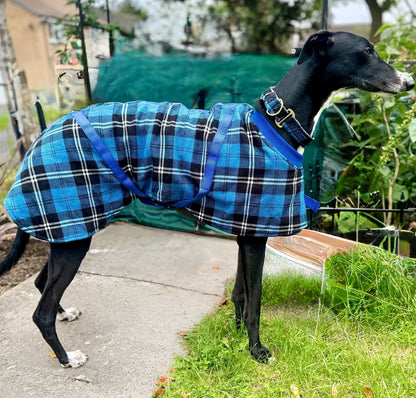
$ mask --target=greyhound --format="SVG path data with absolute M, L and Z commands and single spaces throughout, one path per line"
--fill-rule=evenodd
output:
M 212 147 L 218 134 L 227 140 L 230 135 L 245 143 L 245 129 L 254 131 L 257 138 L 264 134 L 271 141 L 266 144 L 270 151 L 271 142 L 297 153 L 310 141 L 315 117 L 332 92 L 344 88 L 356 88 L 368 91 L 395 94 L 414 88 L 414 81 L 409 75 L 395 70 L 381 59 L 370 42 L 364 38 L 349 33 L 320 31 L 307 39 L 297 61 L 277 85 L 269 89 L 255 104 L 255 109 L 245 105 L 237 112 L 235 107 L 225 115 L 226 122 L 221 120 L 215 125 Z M 83 365 L 88 357 L 80 351 L 67 352 L 59 341 L 55 327 L 56 318 L 74 320 L 80 313 L 74 309 L 64 310 L 59 304 L 65 290 L 74 277 L 90 247 L 91 235 L 106 224 L 107 218 L 91 217 L 98 224 L 84 234 L 74 235 L 67 241 L 55 236 L 51 226 L 55 223 L 54 218 L 46 219 L 48 211 L 33 217 L 26 211 L 25 204 L 15 212 L 13 200 L 17 201 L 26 193 L 18 190 L 14 198 L 5 201 L 6 209 L 19 227 L 12 249 L 0 265 L 0 274 L 10 269 L 18 260 L 23 252 L 30 235 L 35 235 L 46 223 L 51 228 L 40 237 L 50 241 L 50 254 L 47 263 L 36 279 L 35 284 L 42 296 L 32 318 L 62 366 L 75 368 Z M 259 329 L 263 266 L 267 237 L 279 232 L 273 225 L 282 224 L 282 235 L 294 234 L 305 227 L 305 204 L 302 197 L 303 184 L 300 163 L 284 175 L 286 179 L 289 174 L 297 180 L 291 187 L 296 189 L 295 195 L 301 215 L 294 221 L 296 228 L 286 228 L 278 218 L 287 218 L 284 212 L 288 204 L 283 200 L 282 213 L 268 223 L 270 229 L 262 230 L 254 222 L 239 225 L 239 229 L 227 229 L 228 219 L 218 221 L 218 226 L 237 235 L 239 250 L 238 265 L 235 286 L 231 297 L 235 307 L 236 328 L 247 327 L 250 354 L 259 362 L 267 363 L 272 353 L 260 342 Z M 22 164 L 20 174 L 9 194 L 21 187 L 25 178 L 33 185 L 39 185 L 36 195 L 41 195 L 48 184 L 43 180 L 48 173 L 43 165 L 37 164 L 30 168 L 28 164 L 35 161 L 30 158 Z M 210 179 L 205 194 L 196 196 L 193 203 L 179 200 L 175 203 L 197 219 L 203 202 L 208 203 L 213 197 L 211 192 L 218 181 L 214 175 L 214 183 Z M 52 126 L 42 137 L 51 137 L 50 131 L 59 128 L 65 130 L 75 128 L 77 132 L 90 130 L 91 124 L 81 120 L 73 121 L 77 114 L 64 119 L 65 123 Z M 270 179 L 257 186 L 260 195 L 274 196 L 266 189 L 274 182 Z M 41 177 L 27 176 L 35 169 L 43 169 Z M 112 128 L 121 122 L 111 117 L 106 123 Z M 119 172 L 124 165 L 116 165 L 109 174 Z M 36 205 L 43 208 L 47 200 L 42 197 Z M 202 220 L 214 226 L 214 216 Z M 62 143 L 53 142 L 53 150 L 57 151 Z M 96 178 L 83 170 L 83 178 Z M 211 118 L 211 113 L 203 115 L 204 123 Z M 150 198 L 151 202 L 161 203 L 164 199 Z M 120 199 L 123 205 L 128 202 L 125 195 Z M 220 155 L 216 169 L 222 168 Z M 244 122 L 234 120 L 236 113 Z M 274 207 L 273 202 L 267 202 L 266 207 Z M 146 188 L 140 187 L 138 198 Z M 87 148 L 82 142 L 83 136 L 80 140 L 82 149 Z M 263 220 L 258 214 L 254 220 Z M 28 217 L 33 225 L 27 226 Z M 31 151 L 36 151 L 37 142 Z M 97 199 L 89 195 L 88 200 Z

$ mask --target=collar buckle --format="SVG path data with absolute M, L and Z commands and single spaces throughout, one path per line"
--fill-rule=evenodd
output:
M 289 109 L 285 109 L 287 112 L 287 114 L 283 117 L 279 119 L 280 120 L 275 119 L 275 124 L 276 124 L 278 128 L 283 128 L 283 125 L 284 121 L 290 117 L 296 118 L 295 117 L 295 113 L 290 107 Z

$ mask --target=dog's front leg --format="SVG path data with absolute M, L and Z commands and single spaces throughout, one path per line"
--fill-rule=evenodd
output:
M 252 355 L 257 361 L 265 363 L 271 356 L 270 351 L 261 344 L 259 334 L 260 310 L 261 305 L 262 279 L 263 268 L 267 238 L 249 237 L 239 236 L 237 240 L 239 247 L 238 266 L 236 282 L 232 297 L 235 306 L 237 327 L 241 325 L 241 317 L 243 317 L 244 323 L 247 329 L 249 338 L 249 348 Z

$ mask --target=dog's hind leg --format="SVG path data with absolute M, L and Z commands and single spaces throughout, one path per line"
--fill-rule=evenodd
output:
M 232 294 L 232 300 L 234 304 L 235 310 L 235 314 L 236 328 L 240 330 L 243 323 L 244 308 L 245 302 L 244 274 L 244 270 L 240 260 L 238 261 L 238 265 L 236 279 L 234 287 Z
M 33 319 L 40 330 L 45 340 L 51 347 L 62 366 L 69 367 L 78 367 L 83 365 L 87 361 L 87 356 L 78 351 L 67 353 L 64 349 L 57 336 L 55 324 L 60 300 L 65 290 L 74 277 L 82 261 L 90 246 L 91 237 L 84 240 L 65 243 L 51 243 L 51 251 L 49 259 L 47 271 L 43 271 L 38 278 L 38 283 L 40 287 L 44 284 L 42 291 L 42 296 L 36 309 L 33 315 Z
M 239 236 L 237 240 L 239 247 L 238 267 L 235 287 L 232 296 L 233 301 L 236 307 L 236 317 L 237 327 L 241 326 L 241 319 L 242 317 L 248 332 L 249 342 L 249 348 L 252 355 L 257 361 L 265 363 L 271 357 L 271 353 L 266 347 L 261 344 L 259 334 L 260 310 L 261 305 L 262 279 L 263 268 L 267 238 L 249 237 Z
M 70 307 L 65 309 L 58 303 L 58 308 L 57 319 L 60 321 L 66 321 L 70 322 L 76 320 L 81 315 L 80 311 L 73 307 Z M 49 262 L 49 258 L 45 264 L 43 268 L 38 275 L 35 281 L 35 286 L 40 292 L 42 294 L 46 285 L 48 274 Z

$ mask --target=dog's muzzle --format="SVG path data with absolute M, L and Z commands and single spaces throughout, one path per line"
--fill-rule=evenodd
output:
M 401 72 L 398 72 L 398 76 L 400 80 L 401 84 L 401 90 L 399 91 L 408 91 L 413 89 L 415 85 L 415 83 L 413 79 L 410 74 Z

